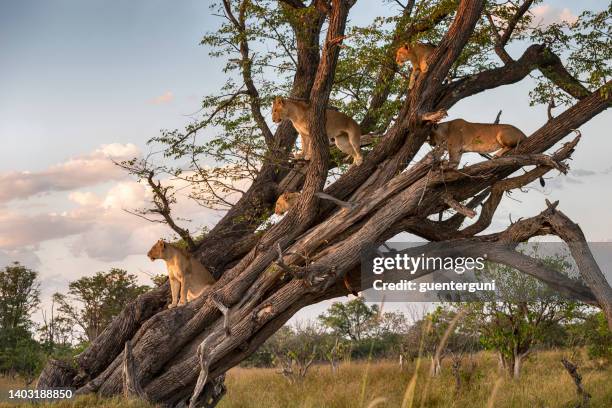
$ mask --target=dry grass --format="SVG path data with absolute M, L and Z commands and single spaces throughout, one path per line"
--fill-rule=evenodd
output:
M 460 392 L 455 392 L 455 380 L 450 371 L 450 360 L 443 361 L 443 372 L 439 377 L 432 379 L 428 376 L 429 362 L 423 359 L 415 377 L 415 362 L 402 371 L 394 362 L 380 361 L 369 364 L 364 362 L 342 364 L 337 375 L 332 375 L 329 366 L 312 367 L 303 383 L 291 384 L 273 369 L 256 369 L 234 368 L 229 373 L 227 379 L 228 392 L 220 404 L 220 408 L 362 408 L 409 407 L 413 408 L 454 407 L 462 408 L 485 407 L 505 408 L 540 407 L 568 408 L 576 405 L 577 399 L 573 382 L 560 363 L 563 352 L 552 351 L 535 354 L 525 363 L 521 378 L 518 382 L 498 375 L 496 358 L 490 353 L 481 353 L 475 357 L 476 366 L 470 381 L 464 382 Z M 612 408 L 612 365 L 602 369 L 592 362 L 573 356 L 573 361 L 578 361 L 585 387 L 592 395 L 591 408 Z M 100 399 L 93 396 L 85 396 L 77 399 L 54 404 L 20 405 L 26 407 L 73 408 L 152 408 L 153 406 L 140 401 L 117 399 Z M 22 383 L 13 382 L 0 378 L 0 395 L 7 396 L 3 389 L 23 387 Z M 0 408 L 14 407 L 14 404 L 0 403 Z
M 428 376 L 429 362 L 423 361 L 415 378 L 415 363 L 403 371 L 393 362 L 355 363 L 342 365 L 337 375 L 333 376 L 328 366 L 313 367 L 302 384 L 290 384 L 272 369 L 247 369 L 239 368 L 231 370 L 227 378 L 228 392 L 220 404 L 220 408 L 275 407 L 323 408 L 356 408 L 411 407 L 416 408 L 445 407 L 493 407 L 497 408 L 534 407 L 573 407 L 577 403 L 575 388 L 571 379 L 560 363 L 562 352 L 544 352 L 535 355 L 525 363 L 522 378 L 518 381 L 500 377 L 497 372 L 497 361 L 491 353 L 481 353 L 475 358 L 477 365 L 470 382 L 464 384 L 459 393 L 455 392 L 455 380 L 450 372 L 449 361 L 445 361 L 442 376 L 432 379 Z M 592 394 L 591 407 L 612 407 L 612 367 L 600 369 L 591 364 L 581 363 L 580 369 L 586 389 Z M 411 393 L 409 385 L 412 381 L 414 385 Z M 361 392 L 365 382 L 365 390 Z

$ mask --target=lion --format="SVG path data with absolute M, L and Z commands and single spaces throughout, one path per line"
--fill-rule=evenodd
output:
M 275 209 L 275 214 L 281 215 L 290 210 L 298 201 L 301 196 L 301 192 L 283 192 L 279 197 L 276 202 Z M 331 201 L 339 206 L 347 209 L 352 210 L 356 207 L 356 203 L 348 202 L 340 200 L 328 194 L 319 191 L 314 194 L 316 196 L 323 199 Z
M 515 148 L 528 137 L 521 130 L 509 124 L 496 124 L 474 123 L 468 122 L 462 119 L 457 119 L 437 124 L 433 128 L 428 141 L 430 145 L 434 147 L 440 144 L 445 144 L 449 154 L 449 161 L 448 166 L 452 168 L 457 168 L 462 154 L 466 152 L 485 153 L 489 153 L 498 152 L 494 155 L 498 157 Z
M 215 280 L 209 271 L 198 261 L 191 255 L 184 250 L 179 248 L 160 239 L 153 246 L 146 255 L 152 260 L 162 259 L 166 262 L 171 288 L 172 301 L 168 308 L 173 308 L 179 305 L 183 305 L 201 295 L 205 289 L 213 285 Z
M 339 150 L 352 157 L 354 165 L 359 165 L 363 162 L 363 158 L 360 147 L 361 131 L 359 125 L 350 117 L 343 113 L 333 109 L 326 108 L 326 124 L 325 128 L 328 138 L 335 143 Z M 278 123 L 286 119 L 291 120 L 294 127 L 300 135 L 302 150 L 295 155 L 295 157 L 310 160 L 311 152 L 311 142 L 308 124 L 308 114 L 310 107 L 307 102 L 288 98 L 276 97 L 273 102 L 272 109 L 272 118 L 273 122 Z
M 275 214 L 280 215 L 284 214 L 286 212 L 295 205 L 301 194 L 300 192 L 283 192 L 279 197 L 276 202 L 275 207 Z
M 427 60 L 434 51 L 437 48 L 431 44 L 417 43 L 412 44 L 407 43 L 398 48 L 396 52 L 396 63 L 400 66 L 404 64 L 408 60 L 410 60 L 412 67 L 412 71 L 410 77 L 408 89 L 412 89 L 417 75 L 422 72 L 423 73 L 427 72 L 428 68 Z

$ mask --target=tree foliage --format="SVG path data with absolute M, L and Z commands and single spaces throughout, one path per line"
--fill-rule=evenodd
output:
M 36 373 L 42 363 L 40 356 L 40 349 L 32 334 L 34 323 L 31 319 L 32 312 L 38 308 L 40 300 L 40 292 L 37 272 L 16 262 L 0 270 L 0 373 L 21 373 L 30 379 Z
M 82 329 L 83 341 L 91 341 L 96 338 L 128 302 L 150 289 L 148 286 L 138 285 L 136 276 L 121 269 L 113 268 L 107 272 L 99 272 L 90 277 L 84 277 L 69 283 L 68 294 L 54 293 L 54 302 L 58 304 L 58 311 L 61 318 Z
M 555 329 L 562 323 L 568 323 L 580 315 L 582 305 L 572 300 L 563 297 L 535 278 L 526 276 L 517 270 L 504 265 L 489 265 L 482 273 L 482 278 L 489 280 L 494 279 L 498 295 L 482 295 L 483 301 L 470 304 L 470 318 L 480 334 L 480 340 L 484 347 L 498 352 L 502 366 L 515 378 L 519 378 L 522 360 L 555 334 Z M 565 272 L 570 265 L 564 256 L 544 256 L 541 261 L 546 265 Z

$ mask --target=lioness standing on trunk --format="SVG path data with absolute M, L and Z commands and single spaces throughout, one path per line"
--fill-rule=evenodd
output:
M 192 300 L 200 296 L 205 289 L 215 283 L 215 280 L 209 271 L 203 265 L 187 252 L 179 248 L 160 239 L 153 246 L 147 254 L 152 261 L 159 259 L 165 260 L 167 267 L 170 282 L 172 301 L 168 308 L 172 308 L 178 305 L 183 305 Z
M 487 153 L 498 152 L 494 155 L 498 157 L 511 150 L 517 147 L 522 141 L 526 139 L 526 135 L 520 130 L 512 125 L 504 124 L 494 124 L 474 123 L 468 122 L 462 119 L 456 119 L 435 125 L 429 139 L 429 145 L 436 146 L 440 144 L 445 144 L 449 153 L 449 167 L 453 168 L 457 168 L 462 154 L 466 152 Z
M 363 161 L 360 147 L 361 131 L 359 125 L 351 118 L 345 114 L 333 109 L 326 109 L 326 121 L 325 128 L 328 138 L 335 143 L 339 150 L 352 157 L 354 165 L 360 165 Z M 308 114 L 310 106 L 307 102 L 290 99 L 288 98 L 276 97 L 273 102 L 272 109 L 272 119 L 276 124 L 286 119 L 290 120 L 300 136 L 302 149 L 296 156 L 309 161 L 311 154 L 311 141 L 308 123 Z

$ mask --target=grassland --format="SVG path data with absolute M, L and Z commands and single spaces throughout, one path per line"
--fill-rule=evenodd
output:
M 272 369 L 235 368 L 229 372 L 227 379 L 228 392 L 220 404 L 220 408 L 362 408 L 411 407 L 416 408 L 451 407 L 540 408 L 574 407 L 578 401 L 573 381 L 561 365 L 560 360 L 566 354 L 557 350 L 534 354 L 524 365 L 521 379 L 517 381 L 498 375 L 496 358 L 490 353 L 480 353 L 470 361 L 463 361 L 462 384 L 458 391 L 449 361 L 443 361 L 443 374 L 433 379 L 428 376 L 429 364 L 426 360 L 413 362 L 401 370 L 395 362 L 386 361 L 345 363 L 341 365 L 337 373 L 333 375 L 328 365 L 314 366 L 302 382 L 291 383 Z M 602 367 L 595 362 L 586 360 L 583 356 L 572 356 L 573 361 L 578 361 L 585 389 L 592 394 L 591 407 L 612 408 L 612 366 Z M 74 401 L 48 405 L 37 405 L 37 407 L 68 408 L 102 407 L 109 408 L 144 408 L 152 406 L 142 402 L 117 399 L 104 400 L 89 396 Z M 0 383 L 0 388 L 19 385 Z M 16 406 L 0 403 L 0 408 Z
M 330 408 L 379 408 L 409 406 L 426 408 L 441 407 L 493 407 L 498 408 L 533 407 L 574 407 L 578 401 L 574 384 L 560 362 L 562 352 L 544 352 L 535 355 L 525 363 L 521 379 L 517 381 L 500 376 L 497 370 L 497 361 L 491 353 L 481 353 L 474 358 L 475 368 L 463 373 L 463 383 L 459 391 L 455 391 L 455 379 L 451 372 L 450 362 L 446 361 L 441 375 L 433 379 L 428 376 L 429 362 L 413 363 L 402 371 L 395 362 L 355 363 L 341 365 L 339 372 L 333 376 L 328 366 L 314 367 L 301 384 L 290 384 L 272 369 L 233 369 L 227 380 L 228 393 L 219 406 L 225 408 L 269 407 Z M 592 394 L 591 407 L 612 408 L 612 367 L 602 368 L 591 362 L 581 362 L 580 370 L 585 388 Z

